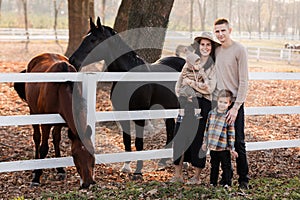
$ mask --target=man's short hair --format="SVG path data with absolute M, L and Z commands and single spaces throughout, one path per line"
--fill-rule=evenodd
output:
M 214 25 L 219 25 L 224 24 L 229 25 L 230 24 L 228 19 L 224 18 L 219 18 L 215 20 Z

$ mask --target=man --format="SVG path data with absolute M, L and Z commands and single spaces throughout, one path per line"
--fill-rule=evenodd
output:
M 238 158 L 236 159 L 237 167 L 237 172 L 239 176 L 238 183 L 239 181 L 239 188 L 244 189 L 248 189 L 249 178 L 248 175 L 249 170 L 248 165 L 246 153 L 244 127 L 244 104 L 246 97 L 248 86 L 248 73 L 247 52 L 246 48 L 239 43 L 232 40 L 230 36 L 232 29 L 227 19 L 222 18 L 218 19 L 214 22 L 214 32 L 221 45 L 216 51 L 216 70 L 217 82 L 216 93 L 222 89 L 226 89 L 232 92 L 234 97 L 233 102 L 230 107 L 228 111 L 226 116 L 227 122 L 231 124 L 234 123 L 236 136 L 235 139 L 235 149 L 238 154 Z

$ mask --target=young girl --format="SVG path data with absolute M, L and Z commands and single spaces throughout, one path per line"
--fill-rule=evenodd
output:
M 232 172 L 231 162 L 231 158 L 230 153 L 235 159 L 239 155 L 234 150 L 235 132 L 234 125 L 226 123 L 226 117 L 228 108 L 232 102 L 232 93 L 228 90 L 221 90 L 217 98 L 217 107 L 209 112 L 209 115 L 204 136 L 202 148 L 205 152 L 208 148 L 210 150 L 211 162 L 210 184 L 216 187 L 217 183 L 219 174 L 219 167 L 220 163 L 222 168 L 224 181 L 222 184 L 225 188 L 231 186 Z

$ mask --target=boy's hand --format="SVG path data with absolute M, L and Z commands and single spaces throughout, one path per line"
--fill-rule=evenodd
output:
M 184 78 L 182 81 L 182 85 L 188 85 L 188 81 L 189 79 L 188 78 Z

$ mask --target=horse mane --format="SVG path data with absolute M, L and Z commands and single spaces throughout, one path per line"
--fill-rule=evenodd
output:
M 136 64 L 133 67 L 146 64 L 146 61 L 145 61 L 140 57 L 138 55 L 120 36 L 114 29 L 108 26 L 105 26 L 103 25 L 104 30 L 108 31 L 111 36 L 114 37 L 115 48 L 119 50 L 121 51 L 119 52 L 126 52 L 126 53 L 122 55 L 121 54 L 119 58 L 116 59 L 121 59 L 125 57 L 131 60 L 131 64 L 132 63 Z

